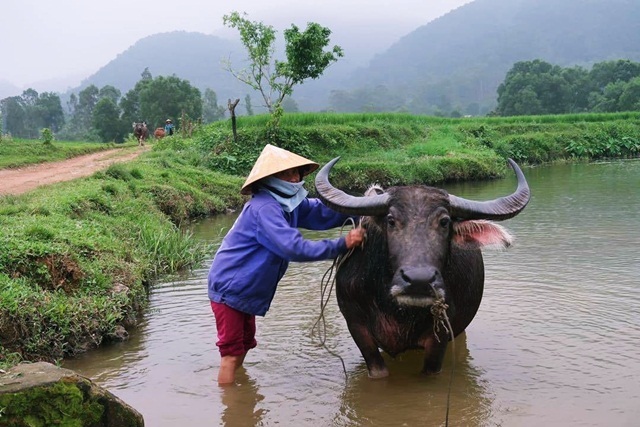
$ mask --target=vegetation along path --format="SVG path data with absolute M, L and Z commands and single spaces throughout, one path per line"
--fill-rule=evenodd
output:
M 106 168 L 113 163 L 132 160 L 151 147 L 148 146 L 138 146 L 133 149 L 125 148 L 117 148 L 75 157 L 63 161 L 53 162 L 47 162 L 15 169 L 0 169 L 0 195 L 17 195 L 34 189 L 41 186 L 88 176 L 95 172 Z

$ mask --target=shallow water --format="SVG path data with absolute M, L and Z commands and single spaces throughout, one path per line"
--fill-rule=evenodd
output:
M 441 375 L 428 377 L 417 374 L 421 366 L 421 352 L 409 352 L 388 361 L 390 377 L 372 381 L 331 295 L 324 315 L 327 327 L 323 334 L 310 335 L 321 313 L 321 279 L 330 262 L 293 264 L 281 283 L 268 315 L 258 319 L 258 348 L 250 353 L 234 387 L 219 388 L 215 381 L 219 359 L 215 344 L 215 326 L 207 298 L 206 279 L 208 264 L 176 280 L 155 285 L 151 291 L 149 311 L 129 341 L 99 349 L 63 364 L 95 380 L 141 412 L 148 426 L 249 426 L 258 425 L 337 426 L 444 426 L 447 418 L 450 426 L 640 426 L 640 222 L 640 161 L 619 161 L 607 163 L 545 167 L 524 170 L 534 195 L 528 207 L 519 216 L 503 223 L 518 239 L 513 247 L 503 252 L 485 251 L 486 279 L 483 302 L 471 326 L 449 348 Z M 453 194 L 481 201 L 506 194 L 515 189 L 515 178 L 447 187 Z M 202 239 L 218 242 L 235 219 L 233 215 L 202 221 L 193 230 Z M 313 238 L 336 236 L 340 231 L 306 233 Z M 327 349 L 319 343 L 324 337 Z

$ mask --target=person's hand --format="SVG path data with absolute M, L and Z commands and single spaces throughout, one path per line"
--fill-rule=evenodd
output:
M 355 247 L 359 246 L 364 242 L 365 236 L 365 229 L 361 227 L 357 227 L 349 231 L 345 238 L 347 249 L 351 249 Z

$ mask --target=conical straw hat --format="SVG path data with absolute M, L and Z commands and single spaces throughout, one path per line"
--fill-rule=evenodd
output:
M 319 166 L 317 163 L 281 148 L 268 144 L 263 149 L 241 189 L 241 193 L 246 195 L 251 193 L 251 185 L 263 178 L 291 168 L 304 166 L 308 166 L 307 170 L 303 173 L 306 175 L 316 170 Z

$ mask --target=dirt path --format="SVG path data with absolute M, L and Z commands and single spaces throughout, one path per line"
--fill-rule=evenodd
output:
M 131 160 L 148 150 L 149 146 L 135 147 L 133 150 L 125 148 L 118 148 L 76 157 L 62 161 L 37 164 L 15 169 L 0 169 L 0 195 L 15 195 L 27 192 L 41 186 L 88 176 L 98 171 L 106 168 L 113 163 Z

